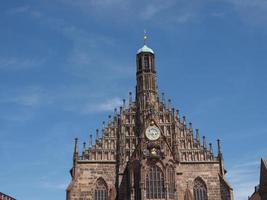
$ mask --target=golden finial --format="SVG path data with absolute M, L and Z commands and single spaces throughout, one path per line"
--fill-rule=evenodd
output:
M 145 29 L 144 31 L 144 45 L 146 45 L 147 37 L 147 33 Z

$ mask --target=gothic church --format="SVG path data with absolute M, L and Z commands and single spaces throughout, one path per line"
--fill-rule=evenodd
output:
M 75 140 L 75 144 L 73 158 L 73 166 L 70 172 L 72 179 L 67 189 L 67 200 L 233 200 L 233 192 L 231 187 L 225 179 L 225 174 L 224 163 L 219 139 L 217 144 L 218 148 L 218 155 L 214 154 L 212 144 L 206 144 L 205 135 L 201 140 L 198 129 L 193 130 L 192 124 L 186 122 L 186 117 L 179 117 L 179 111 L 172 108 L 171 100 L 165 101 L 164 94 L 158 95 L 157 77 L 154 51 L 147 46 L 145 41 L 144 46 L 137 51 L 136 60 L 136 84 L 135 99 L 130 92 L 128 102 L 123 101 L 123 105 L 118 109 L 114 109 L 114 116 L 110 116 L 107 123 L 103 122 L 103 126 L 101 134 L 96 129 L 96 139 L 94 143 L 92 140 L 92 135 L 90 135 L 88 147 L 84 142 L 81 154 L 78 150 L 78 139 Z

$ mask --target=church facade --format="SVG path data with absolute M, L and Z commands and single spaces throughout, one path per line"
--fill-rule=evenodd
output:
M 179 111 L 174 109 L 171 104 L 171 100 L 165 101 L 164 94 L 158 95 L 157 77 L 154 51 L 145 44 L 136 54 L 136 88 L 135 95 L 129 94 L 129 101 L 123 101 L 123 105 L 118 110 L 114 109 L 114 115 L 109 117 L 108 122 L 103 122 L 102 131 L 96 130 L 96 138 L 94 142 L 90 134 L 89 145 L 84 144 L 81 154 L 78 150 L 78 140 L 75 138 L 75 143 L 71 173 L 72 180 L 67 189 L 67 200 L 164 200 L 233 200 L 233 190 L 226 180 L 223 157 L 219 139 L 217 142 L 218 154 L 214 154 L 212 144 L 207 144 L 204 136 L 200 139 L 199 129 L 193 130 L 192 123 L 187 123 L 186 118 L 179 115 Z

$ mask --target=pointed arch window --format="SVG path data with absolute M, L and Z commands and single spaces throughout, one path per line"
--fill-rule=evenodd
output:
M 107 200 L 107 196 L 108 192 L 107 185 L 103 179 L 101 178 L 99 179 L 98 179 L 96 183 L 96 187 L 94 195 L 94 200 Z
M 146 198 L 149 199 L 163 199 L 165 198 L 164 183 L 164 178 L 162 170 L 157 166 L 155 165 L 151 165 L 149 168 L 149 170 L 146 177 Z
M 168 191 L 169 197 L 170 199 L 174 199 L 175 195 L 175 172 L 174 168 L 170 166 L 171 167 L 168 167 L 167 173 L 169 184 Z
M 194 189 L 193 187 L 194 194 L 194 200 L 208 200 L 207 193 L 207 188 L 205 182 L 200 178 L 196 178 L 194 182 Z

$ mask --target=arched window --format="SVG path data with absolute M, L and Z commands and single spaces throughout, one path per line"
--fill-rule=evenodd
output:
M 168 191 L 169 197 L 170 199 L 174 199 L 175 195 L 175 173 L 174 168 L 170 166 L 170 168 L 169 166 L 167 172 L 169 184 Z
M 142 70 L 142 58 L 140 56 L 139 61 L 138 70 Z
M 105 182 L 101 177 L 100 179 L 98 179 L 96 183 L 96 187 L 94 195 L 94 200 L 107 200 L 108 191 L 107 186 Z
M 205 182 L 200 178 L 196 178 L 194 182 L 194 189 L 193 187 L 194 193 L 194 200 L 208 200 L 207 193 L 207 188 Z
M 144 57 L 144 69 L 147 69 L 148 71 L 149 67 L 149 58 L 146 54 Z
M 163 173 L 159 167 L 155 165 L 151 165 L 147 174 L 146 179 L 146 198 L 149 199 L 161 199 L 165 198 L 164 183 L 164 178 Z

